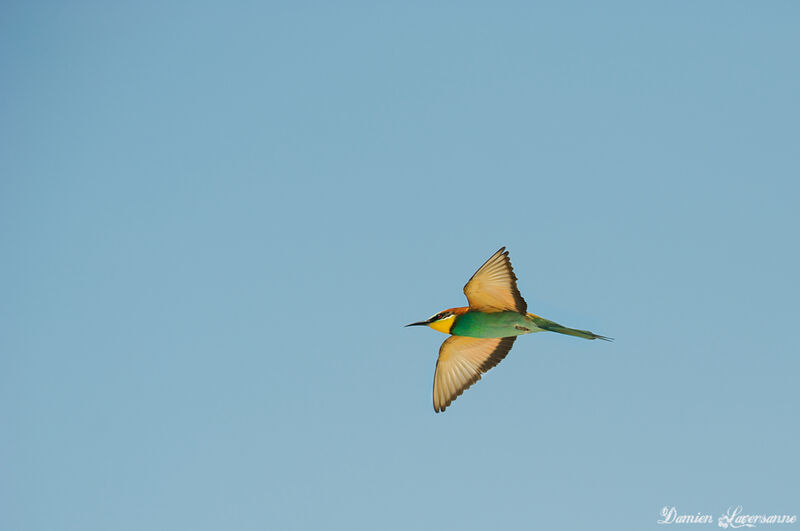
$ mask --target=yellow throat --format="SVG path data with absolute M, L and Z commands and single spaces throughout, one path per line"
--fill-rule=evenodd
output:
M 428 326 L 437 331 L 447 334 L 449 334 L 456 316 L 452 315 L 448 317 L 428 324 Z

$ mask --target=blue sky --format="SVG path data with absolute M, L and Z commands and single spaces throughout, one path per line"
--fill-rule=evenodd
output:
M 734 504 L 751 513 L 800 513 L 798 391 L 798 141 L 800 70 L 797 5 L 789 2 L 437 4 L 369 4 L 6 2 L 0 10 L 0 239 L 4 258 L 0 264 L 0 528 L 17 530 L 264 529 L 656 529 L 661 506 L 717 516 Z M 474 270 L 501 245 L 507 245 L 529 310 L 559 322 L 617 338 L 612 344 L 543 333 L 520 338 L 509 356 L 441 415 L 430 405 L 433 368 L 443 334 L 402 326 L 465 302 L 461 289 Z

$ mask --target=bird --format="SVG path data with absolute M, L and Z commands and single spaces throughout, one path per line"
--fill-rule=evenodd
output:
M 436 413 L 442 412 L 467 389 L 481 379 L 481 375 L 494 367 L 507 356 L 517 336 L 536 332 L 549 331 L 593 340 L 598 339 L 608 341 L 613 339 L 589 331 L 569 328 L 534 314 L 527 312 L 527 304 L 518 290 L 517 281 L 505 245 L 496 252 L 477 270 L 464 287 L 469 306 L 450 308 L 437 313 L 427 320 L 411 323 L 405 326 L 427 326 L 437 331 L 451 335 L 441 345 L 435 369 L 433 387 L 433 406 Z

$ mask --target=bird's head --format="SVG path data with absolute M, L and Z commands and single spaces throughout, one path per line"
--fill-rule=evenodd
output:
M 444 310 L 436 314 L 427 320 L 413 323 L 405 326 L 418 326 L 425 325 L 430 327 L 433 329 L 443 333 L 449 334 L 456 316 L 466 312 L 467 308 L 452 308 L 450 309 Z

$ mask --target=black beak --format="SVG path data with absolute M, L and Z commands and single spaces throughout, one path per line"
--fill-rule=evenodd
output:
M 417 322 L 406 325 L 406 327 L 415 326 L 427 325 L 430 322 L 428 321 L 420 321 L 422 322 Z

